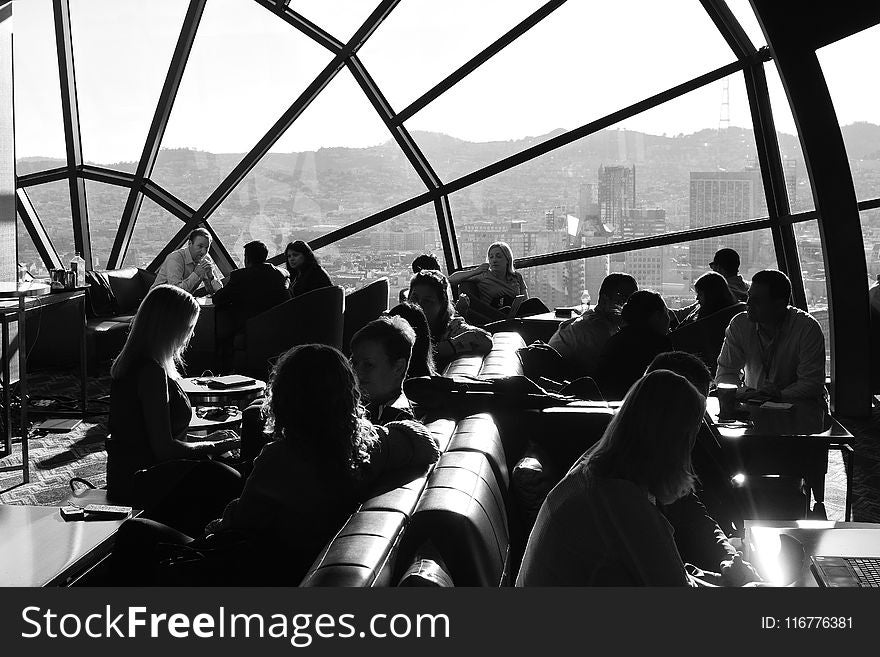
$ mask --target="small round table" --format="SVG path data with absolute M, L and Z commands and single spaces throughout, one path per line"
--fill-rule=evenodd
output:
M 34 282 L 0 282 L 0 299 L 18 299 L 18 344 L 20 411 L 22 438 L 22 465 L 11 466 L 0 468 L 0 472 L 21 469 L 23 474 L 23 483 L 29 483 L 29 459 L 27 413 L 28 400 L 27 393 L 27 366 L 26 362 L 27 350 L 25 342 L 26 330 L 25 324 L 26 310 L 26 298 L 44 296 L 50 294 L 52 290 L 50 285 Z M 4 362 L 8 362 L 8 352 L 9 346 L 5 340 L 2 349 Z M 11 437 L 11 426 L 8 422 L 6 427 L 7 437 Z
M 191 420 L 187 430 L 197 432 L 205 432 L 209 433 L 224 429 L 228 429 L 239 430 L 242 418 L 242 414 L 241 410 L 237 410 L 224 419 L 213 420 L 201 417 L 197 414 L 197 408 L 193 406 Z
M 218 406 L 235 405 L 243 409 L 252 401 L 261 395 L 266 387 L 266 382 L 255 379 L 253 383 L 235 387 L 222 389 L 212 388 L 203 383 L 198 383 L 205 377 L 188 377 L 180 380 L 180 387 L 188 396 L 193 406 L 217 405 Z

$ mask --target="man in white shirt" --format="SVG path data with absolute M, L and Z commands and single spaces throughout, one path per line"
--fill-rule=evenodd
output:
M 762 270 L 754 275 L 748 294 L 747 311 L 737 315 L 730 321 L 718 361 L 716 383 L 738 385 L 736 398 L 740 400 L 758 400 L 781 401 L 797 404 L 802 413 L 816 416 L 818 431 L 827 412 L 827 394 L 825 388 L 825 352 L 824 337 L 819 324 L 810 314 L 789 305 L 791 285 L 787 276 L 778 270 Z M 816 501 L 813 513 L 815 517 L 824 518 L 824 482 L 827 469 L 827 451 L 806 466 L 805 479 Z
M 754 274 L 748 296 L 747 311 L 736 316 L 730 321 L 718 361 L 716 383 L 736 384 L 740 389 L 737 395 L 739 399 L 762 397 L 778 401 L 810 400 L 823 401 L 826 397 L 825 386 L 825 350 L 824 337 L 818 322 L 808 313 L 789 305 L 791 285 L 787 276 L 780 271 L 767 269 Z
M 574 319 L 562 323 L 548 342 L 569 364 L 571 370 L 579 376 L 593 376 L 596 371 L 599 356 L 610 337 L 616 333 L 621 327 L 620 309 L 633 293 L 638 290 L 638 284 L 631 275 L 623 273 L 611 273 L 604 278 L 599 291 L 599 299 L 594 309 L 586 312 Z
M 187 246 L 169 253 L 159 270 L 152 287 L 165 283 L 177 286 L 193 294 L 203 283 L 205 289 L 209 294 L 222 289 L 222 283 L 217 276 L 214 264 L 207 254 L 210 246 L 210 233 L 204 228 L 196 228 L 189 234 Z

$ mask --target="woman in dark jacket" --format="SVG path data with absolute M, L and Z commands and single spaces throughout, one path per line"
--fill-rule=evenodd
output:
M 288 244 L 285 250 L 286 264 L 290 277 L 290 294 L 293 298 L 320 288 L 332 286 L 333 284 L 329 276 L 320 264 L 310 246 L 305 241 L 297 240 Z

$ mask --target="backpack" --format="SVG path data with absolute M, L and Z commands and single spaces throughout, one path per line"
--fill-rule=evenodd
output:
M 109 282 L 109 278 L 105 272 L 90 270 L 86 272 L 87 292 L 87 313 L 90 318 L 115 316 L 119 314 L 119 306 L 115 295 Z

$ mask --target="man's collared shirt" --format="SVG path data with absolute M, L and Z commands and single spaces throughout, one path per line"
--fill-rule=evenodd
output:
M 782 400 L 811 399 L 821 400 L 825 398 L 825 348 L 824 337 L 819 324 L 811 315 L 797 308 L 789 307 L 787 314 L 774 340 L 759 331 L 759 325 L 750 321 L 746 312 L 736 315 L 729 324 L 718 360 L 716 382 L 740 385 L 741 373 L 744 372 L 744 385 L 757 390 L 767 382 L 780 387 Z
M 622 321 L 618 313 L 596 308 L 574 319 L 563 322 L 548 342 L 560 355 L 571 363 L 581 375 L 590 376 L 595 374 L 601 352 L 608 340 L 619 331 Z
M 180 249 L 171 252 L 160 267 L 152 287 L 165 283 L 177 286 L 191 293 L 195 292 L 202 280 L 195 271 L 196 262 L 192 258 L 188 245 Z M 222 282 L 215 278 L 210 280 L 204 280 L 208 292 L 215 292 L 222 288 Z

